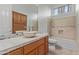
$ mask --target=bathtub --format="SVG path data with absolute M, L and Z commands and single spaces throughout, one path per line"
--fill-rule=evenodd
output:
M 75 41 L 76 40 L 62 38 L 52 37 L 50 37 L 49 40 L 49 44 L 54 42 L 53 41 L 53 40 L 58 42 L 55 43 L 65 49 L 72 50 L 79 50 L 77 45 Z

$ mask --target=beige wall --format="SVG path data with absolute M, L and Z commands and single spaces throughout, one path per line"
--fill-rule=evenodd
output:
M 52 16 L 51 15 L 51 9 L 47 6 L 42 6 L 42 5 L 38 7 L 38 33 L 48 33 L 48 17 Z
M 54 36 L 59 37 L 63 37 L 69 39 L 75 39 L 75 16 L 70 16 L 61 18 L 52 19 L 52 30 L 51 35 Z

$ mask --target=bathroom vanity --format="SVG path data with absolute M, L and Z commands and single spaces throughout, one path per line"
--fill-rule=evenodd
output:
M 25 38 L 22 36 L 22 37 L 19 37 L 14 39 L 5 39 L 7 43 L 5 44 L 5 41 L 3 41 L 3 43 L 0 43 L 1 44 L 5 45 L 2 47 L 3 49 L 0 48 L 0 54 L 4 54 L 4 55 L 47 55 L 48 54 L 48 35 L 47 34 L 39 34 L 39 35 L 37 35 L 36 37 L 33 37 L 33 38 Z M 10 41 L 13 40 L 13 41 Z M 16 40 L 14 41 L 14 40 Z M 7 40 L 8 40 L 8 41 Z M 16 42 L 15 41 L 16 41 Z M 0 46 L 1 46 L 1 45 Z M 6 47 L 7 46 L 7 47 Z

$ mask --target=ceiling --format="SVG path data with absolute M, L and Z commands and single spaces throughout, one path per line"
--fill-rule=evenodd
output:
M 65 4 L 23 4 L 27 7 L 34 7 L 45 6 L 52 7 L 64 5 Z
M 36 13 L 35 12 L 37 13 L 38 12 L 38 7 L 52 7 L 53 8 L 54 7 L 60 6 L 65 4 L 16 4 L 17 5 L 23 6 L 24 8 Z M 25 8 L 26 7 L 26 8 Z
M 27 8 L 37 10 L 37 8 L 42 6 L 47 7 L 53 7 L 51 8 L 61 6 L 65 4 L 21 4 Z

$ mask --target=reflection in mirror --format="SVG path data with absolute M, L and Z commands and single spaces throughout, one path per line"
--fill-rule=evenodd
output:
M 12 10 L 22 14 L 27 15 L 26 19 L 27 21 L 26 22 L 26 26 L 24 26 L 24 28 L 26 27 L 26 30 L 29 31 L 38 31 L 38 18 L 37 20 L 38 16 L 38 7 L 36 5 L 28 4 L 15 4 L 14 6 L 13 4 Z M 20 30 L 20 26 L 18 30 L 18 26 L 16 31 L 23 30 L 24 30 L 23 28 L 22 30 L 22 26 Z M 23 22 L 21 20 L 22 18 L 20 17 L 22 16 L 20 16 L 18 21 Z M 16 16 L 15 16 L 16 18 L 18 17 Z M 19 24 L 20 24 L 20 23 L 19 22 Z M 21 18 L 21 19 L 20 19 L 20 18 Z

